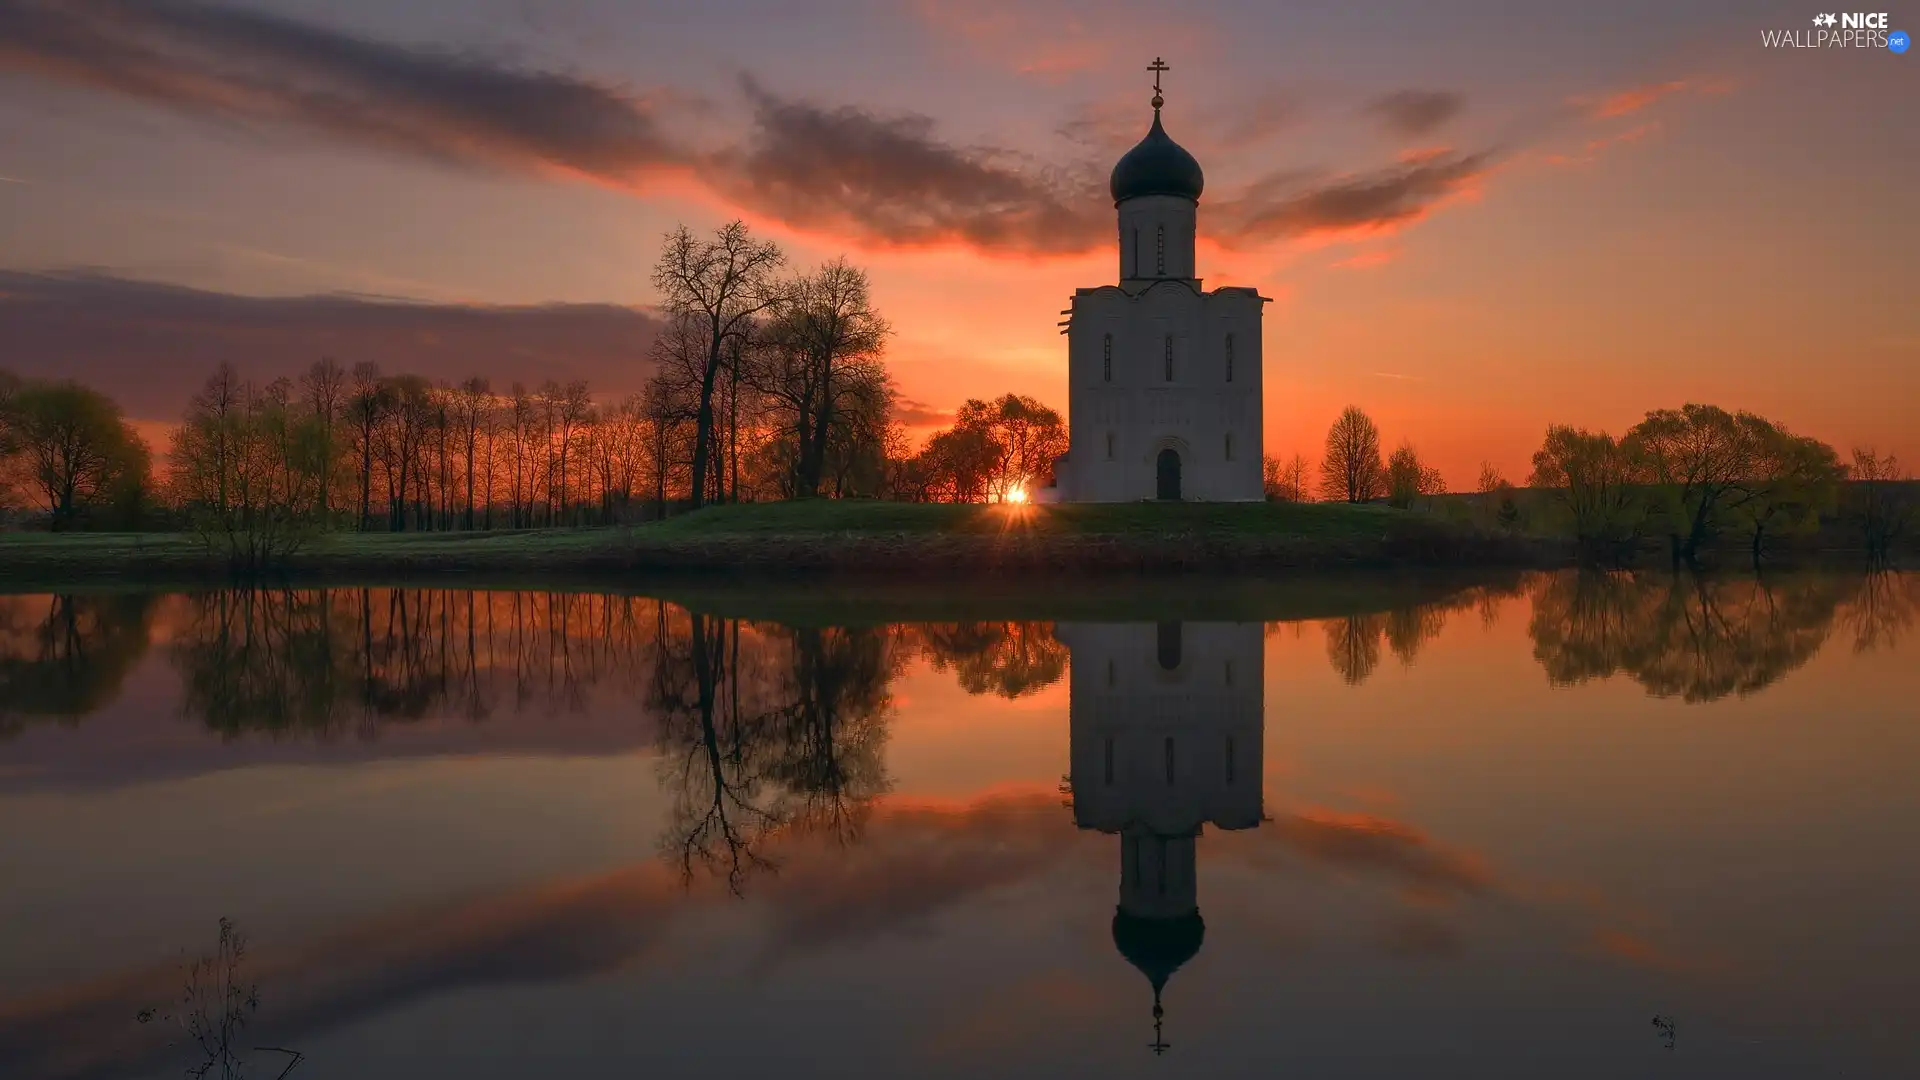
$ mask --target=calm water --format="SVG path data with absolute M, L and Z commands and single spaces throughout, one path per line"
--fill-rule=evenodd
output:
M 1054 598 L 985 598 L 766 592 L 673 600 L 580 593 L 399 589 L 0 597 L 0 1077 L 179 1075 L 178 1027 L 134 1020 L 141 1008 L 177 1009 L 186 962 L 213 949 L 221 915 L 251 938 L 242 974 L 259 985 L 261 1006 L 245 1042 L 303 1050 L 300 1077 L 748 1076 L 1920 1076 L 1920 705 L 1920 578 L 1815 574 L 1721 581 L 1541 576 L 1473 588 L 1360 582 Z

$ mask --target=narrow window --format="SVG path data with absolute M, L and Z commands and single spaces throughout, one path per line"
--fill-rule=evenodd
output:
M 1234 745 L 1232 737 L 1228 735 L 1225 745 L 1225 765 L 1226 781 L 1229 786 L 1235 782 L 1235 770 Z
M 1165 770 L 1167 784 L 1172 785 L 1175 781 L 1175 746 L 1173 737 L 1167 736 L 1164 742 Z
M 1107 460 L 1113 460 L 1115 452 L 1115 437 L 1112 432 L 1108 432 L 1106 436 L 1106 456 Z
M 1110 786 L 1114 783 L 1114 745 L 1112 736 L 1107 736 L 1104 741 L 1104 773 L 1105 783 Z
M 1165 276 L 1166 272 L 1165 251 L 1165 230 L 1164 225 L 1158 225 L 1156 229 L 1156 276 Z
M 1156 656 L 1159 666 L 1164 670 L 1171 671 L 1177 669 L 1182 661 L 1182 624 L 1178 622 L 1162 622 L 1157 624 L 1156 633 Z
M 1112 361 L 1113 335 L 1109 333 L 1104 336 L 1103 347 L 1103 381 L 1112 382 Z
M 1134 277 L 1139 277 L 1140 252 L 1139 235 L 1139 231 L 1137 227 L 1132 230 L 1132 251 L 1133 255 L 1132 264 Z
M 1164 342 L 1164 380 L 1168 382 L 1174 381 L 1174 341 L 1172 335 L 1166 335 Z
M 1233 661 L 1230 659 L 1225 661 L 1224 670 L 1225 680 L 1225 684 L 1230 687 L 1232 686 L 1234 681 L 1233 668 Z
M 1107 663 L 1107 685 L 1110 687 L 1116 684 L 1116 670 L 1114 661 L 1110 658 Z
M 1230 332 L 1225 339 L 1225 381 L 1231 383 L 1234 378 L 1234 337 Z
M 1157 872 L 1157 886 L 1159 894 L 1164 895 L 1167 891 L 1167 876 L 1166 855 L 1164 845 L 1161 850 L 1161 858 L 1158 863 Z
M 1224 438 L 1224 454 L 1225 460 L 1229 461 L 1233 460 L 1233 442 L 1231 433 L 1227 433 Z

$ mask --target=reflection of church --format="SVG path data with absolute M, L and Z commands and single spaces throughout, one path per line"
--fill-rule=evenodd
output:
M 1167 623 L 1156 624 L 1060 624 L 1055 633 L 1070 649 L 1071 794 L 1076 825 L 1120 836 L 1120 889 L 1111 931 L 1116 948 L 1148 978 L 1154 992 L 1155 1052 L 1168 1047 L 1160 1037 L 1162 991 L 1173 973 L 1200 951 L 1205 925 L 1198 909 L 1196 843 L 1206 823 L 1224 829 L 1254 828 L 1262 821 L 1263 635 L 1260 623 Z

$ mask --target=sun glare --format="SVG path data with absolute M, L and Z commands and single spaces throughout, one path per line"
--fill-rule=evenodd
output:
M 1025 504 L 1028 500 L 1028 496 L 1024 487 L 1014 487 L 1007 492 L 1006 497 L 1006 501 L 1013 504 Z

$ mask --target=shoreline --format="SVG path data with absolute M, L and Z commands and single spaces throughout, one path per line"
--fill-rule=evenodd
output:
M 549 577 L 582 583 L 695 582 L 729 578 L 773 582 L 849 581 L 910 584 L 936 579 L 946 588 L 989 582 L 1155 580 L 1244 578 L 1277 579 L 1317 573 L 1550 569 L 1575 565 L 1571 546 L 1532 538 L 1450 534 L 1362 538 L 1248 537 L 1197 532 L 1160 535 L 1008 535 L 942 534 L 659 537 L 617 528 L 534 533 L 414 534 L 372 545 L 322 542 L 294 552 L 269 569 L 238 568 L 191 536 L 98 537 L 72 544 L 46 539 L 24 544 L 0 537 L 0 592 L 53 583 L 134 586 L 157 582 L 216 584 Z
M 1582 563 L 1571 539 L 1484 528 L 1423 513 L 1339 504 L 1097 504 L 1040 508 L 815 500 L 717 506 L 649 524 L 524 530 L 320 534 L 267 567 L 235 566 L 222 549 L 191 533 L 0 533 L 0 592 L 128 587 L 534 581 L 547 586 L 613 589 L 722 583 L 853 583 L 975 589 L 1003 583 L 1013 591 L 1050 583 L 1284 581 L 1317 575 L 1479 574 L 1573 568 Z M 1864 551 L 1829 543 L 1837 537 L 1807 537 L 1768 556 L 1767 568 L 1865 562 Z M 1713 569 L 1752 572 L 1746 551 L 1729 547 L 1712 553 Z M 1648 551 L 1636 565 L 1641 570 L 1666 570 L 1669 561 Z

